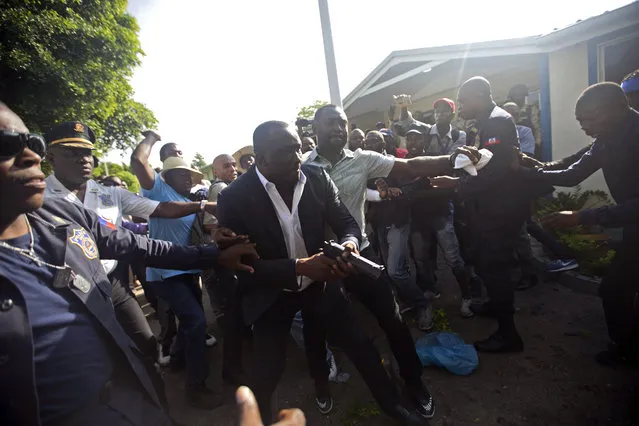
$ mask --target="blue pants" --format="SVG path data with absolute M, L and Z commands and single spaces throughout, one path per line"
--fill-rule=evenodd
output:
M 171 310 L 177 317 L 179 321 L 178 334 L 171 348 L 171 357 L 177 359 L 184 358 L 186 362 L 186 375 L 187 385 L 203 384 L 208 376 L 208 365 L 205 354 L 206 322 L 201 303 L 201 291 L 198 285 L 197 275 L 184 274 L 168 278 L 162 281 L 151 282 L 150 284 L 159 298 L 168 303 Z
M 445 260 L 460 284 L 463 298 L 469 298 L 468 279 L 465 269 L 465 264 L 460 252 L 459 243 L 456 235 L 452 211 L 450 214 L 444 215 L 421 217 L 413 221 L 413 235 L 412 239 L 415 263 L 419 282 L 428 290 L 434 291 L 433 285 L 435 281 L 434 275 L 436 268 L 436 263 L 430 261 L 429 257 L 432 241 L 432 235 L 434 235 L 437 243 L 442 250 Z
M 379 246 L 382 257 L 388 269 L 388 275 L 395 286 L 401 299 L 406 303 L 410 303 L 413 307 L 418 309 L 427 307 L 427 300 L 423 293 L 411 278 L 408 265 L 407 258 L 409 250 L 410 222 L 403 225 L 379 226 L 377 232 L 379 240 Z

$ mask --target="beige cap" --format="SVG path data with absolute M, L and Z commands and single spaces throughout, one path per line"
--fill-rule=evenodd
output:
M 163 167 L 160 175 L 164 178 L 167 171 L 177 169 L 185 169 L 191 171 L 192 181 L 193 185 L 199 184 L 203 178 L 203 174 L 199 171 L 191 167 L 183 158 L 173 157 L 168 157 L 163 163 Z

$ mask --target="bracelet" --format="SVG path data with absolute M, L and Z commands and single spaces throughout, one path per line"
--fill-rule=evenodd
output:
M 200 209 L 203 213 L 207 204 L 207 200 L 202 200 L 200 203 Z

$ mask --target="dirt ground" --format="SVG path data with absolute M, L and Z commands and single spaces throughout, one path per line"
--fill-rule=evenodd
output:
M 436 368 L 424 368 L 423 378 L 433 392 L 437 405 L 435 418 L 429 424 L 438 426 L 477 425 L 599 425 L 622 426 L 639 425 L 639 370 L 605 368 L 594 362 L 593 356 L 606 345 L 606 332 L 600 302 L 597 297 L 577 292 L 550 281 L 516 295 L 516 322 L 525 343 L 525 351 L 519 354 L 505 355 L 480 355 L 480 366 L 471 376 L 461 377 Z M 390 425 L 395 423 L 379 412 L 370 393 L 353 366 L 342 353 L 335 353 L 341 369 L 352 374 L 347 384 L 332 384 L 332 390 L 335 401 L 334 411 L 328 416 L 321 415 L 314 407 L 312 383 L 308 376 L 303 353 L 291 339 L 289 343 L 287 369 L 274 397 L 277 408 L 298 407 L 304 411 L 309 425 Z M 177 420 L 189 426 L 236 425 L 233 389 L 221 384 L 221 349 L 219 344 L 211 350 L 211 376 L 208 384 L 225 395 L 226 405 L 212 411 L 195 410 L 185 406 L 183 396 L 184 384 L 182 375 L 166 372 L 165 377 L 172 415 Z M 463 319 L 458 314 L 458 290 L 450 274 L 440 274 L 442 295 L 435 307 L 445 309 L 451 329 L 469 343 L 486 336 L 495 328 L 492 320 L 481 318 Z M 356 305 L 364 324 L 385 359 L 389 359 L 390 352 L 382 332 L 361 305 Z M 412 326 L 413 334 L 416 340 L 424 334 Z M 246 356 L 250 350 L 250 341 L 246 341 Z

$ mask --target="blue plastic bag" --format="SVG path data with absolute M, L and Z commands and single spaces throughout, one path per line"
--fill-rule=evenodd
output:
M 479 365 L 478 355 L 473 345 L 467 344 L 457 334 L 448 332 L 435 332 L 427 334 L 416 342 L 416 349 L 421 362 L 425 366 L 429 366 L 433 365 L 445 368 L 451 373 L 459 375 L 470 375 Z

